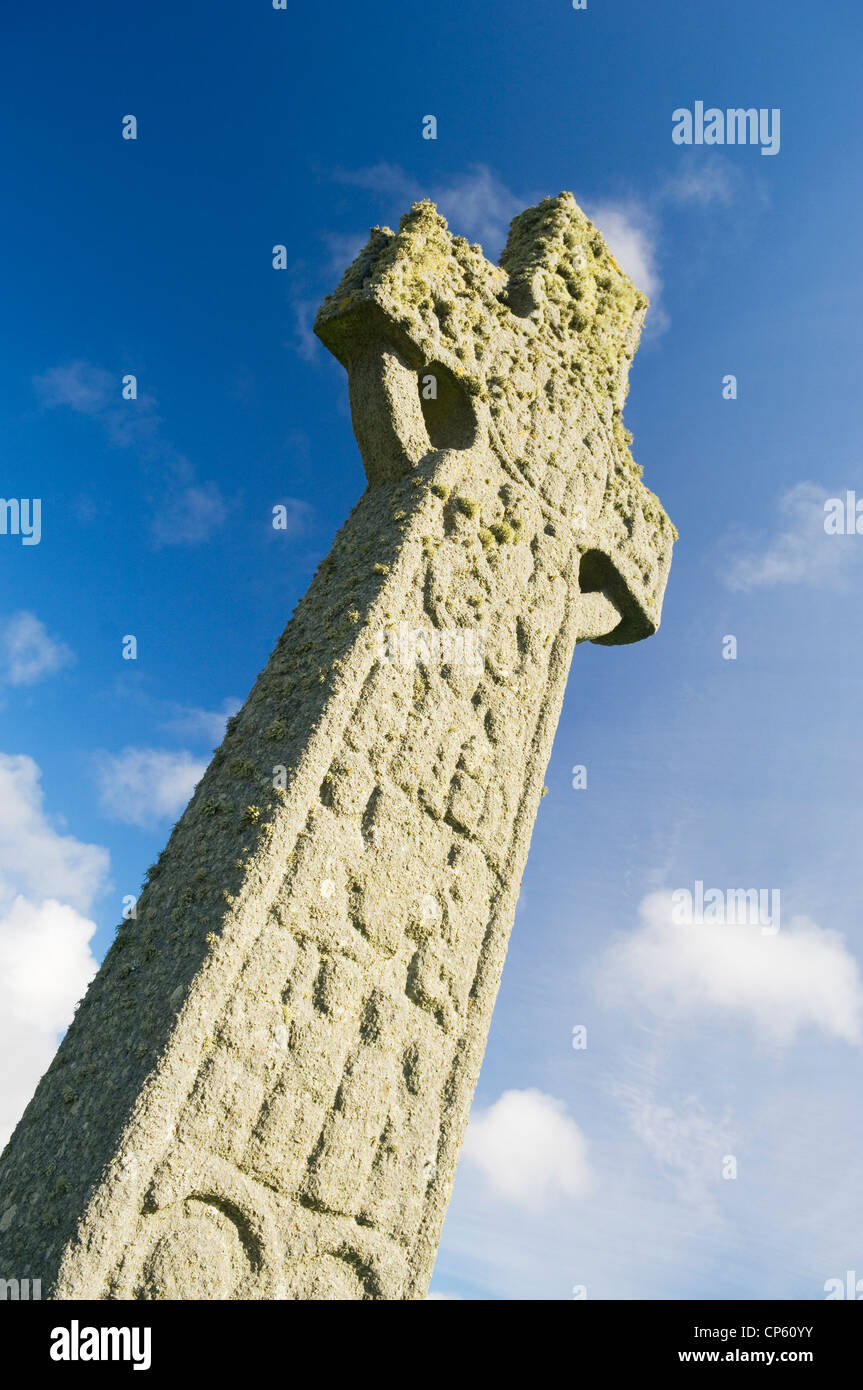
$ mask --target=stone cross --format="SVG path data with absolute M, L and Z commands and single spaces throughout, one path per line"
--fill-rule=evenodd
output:
M 133 920 L 126 920 L 0 1162 L 0 1276 L 40 1279 L 55 1299 L 413 1299 L 425 1297 L 486 1040 L 534 822 L 575 643 L 630 643 L 656 631 L 675 531 L 632 459 L 621 413 L 646 303 L 569 194 L 561 194 L 516 217 L 499 267 L 449 229 L 431 202 L 416 203 L 395 232 L 379 227 L 317 316 L 316 333 L 347 369 L 352 413 L 369 485 L 318 571 L 149 876 Z

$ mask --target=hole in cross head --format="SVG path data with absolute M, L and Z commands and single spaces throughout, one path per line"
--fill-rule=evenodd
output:
M 446 366 L 434 361 L 419 371 L 418 385 L 420 401 L 427 432 L 434 449 L 467 449 L 475 442 L 477 431 L 477 422 L 471 399 L 464 387 Z
M 606 554 L 598 549 L 589 549 L 582 554 L 579 567 L 579 587 L 582 594 L 616 590 L 619 582 L 615 568 Z

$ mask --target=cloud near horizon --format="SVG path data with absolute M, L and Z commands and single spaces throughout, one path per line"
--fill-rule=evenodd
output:
M 472 1111 L 463 1149 L 463 1161 L 482 1172 L 492 1195 L 528 1209 L 539 1210 L 558 1197 L 580 1198 L 589 1192 L 594 1180 L 588 1162 L 586 1141 L 580 1129 L 568 1115 L 562 1102 L 536 1089 L 506 1091 L 488 1109 Z
M 0 754 L 0 1148 L 4 1145 L 56 1049 L 59 1034 L 69 1025 L 75 1006 L 98 967 L 89 945 L 97 926 L 87 915 L 96 896 L 107 888 L 109 852 L 56 831 L 44 811 L 40 769 L 28 756 Z
M 207 767 L 207 762 L 187 752 L 129 746 L 116 755 L 103 752 L 96 756 L 96 769 L 101 806 L 108 816 L 124 823 L 144 828 L 152 827 L 165 818 L 178 816 L 185 807 Z
M 190 738 L 210 742 L 215 749 L 223 740 L 228 719 L 242 707 L 242 701 L 235 697 L 228 697 L 223 701 L 221 710 L 211 711 L 198 707 L 176 704 L 171 706 L 172 712 L 170 718 L 163 722 L 162 728 Z

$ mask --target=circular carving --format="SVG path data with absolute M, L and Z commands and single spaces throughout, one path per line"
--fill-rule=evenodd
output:
M 143 1266 L 142 1278 L 137 1297 L 149 1300 L 224 1300 L 234 1298 L 239 1285 L 249 1275 L 250 1263 L 246 1246 L 236 1220 L 217 1199 L 187 1198 L 178 1212 L 164 1213 L 172 1222 L 157 1239 Z

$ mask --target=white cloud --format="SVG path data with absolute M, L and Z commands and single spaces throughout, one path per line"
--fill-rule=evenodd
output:
M 666 1019 L 703 1020 L 708 1013 L 742 1015 L 765 1039 L 788 1046 L 800 1031 L 810 1026 L 854 1045 L 863 1041 L 863 988 L 858 967 L 839 932 L 821 928 L 807 918 L 795 917 L 775 935 L 764 934 L 755 926 L 712 923 L 684 926 L 672 922 L 672 894 L 660 892 L 648 895 L 640 905 L 642 928 L 609 949 L 600 967 L 599 988 L 608 1002 L 633 1006 L 645 1005 Z
M 59 1037 L 71 1021 L 77 999 L 82 997 L 98 966 L 89 946 L 97 925 L 70 907 L 52 899 L 35 904 L 19 896 L 0 918 L 0 1150 L 5 1145 L 56 1050 Z
M 733 590 L 743 591 L 805 581 L 809 584 L 834 584 L 841 581 L 847 565 L 856 559 L 856 553 L 845 537 L 829 535 L 824 530 L 826 490 L 809 482 L 800 482 L 783 494 L 778 501 L 779 529 L 774 535 L 755 538 L 740 531 L 728 535 L 723 543 L 726 560 L 723 573 L 726 585 Z
M 488 1110 L 472 1113 L 463 1150 L 464 1160 L 482 1170 L 494 1195 L 533 1210 L 539 1209 L 556 1196 L 581 1197 L 589 1191 L 592 1183 L 585 1140 L 577 1125 L 568 1117 L 562 1102 L 535 1089 L 506 1091 Z
M 127 747 L 116 755 L 104 753 L 98 756 L 97 768 L 101 805 L 108 815 L 125 823 L 143 827 L 151 826 L 164 817 L 175 817 L 184 809 L 196 785 L 206 769 L 207 763 L 186 751 L 177 752 L 148 748 Z
M 605 238 L 616 260 L 635 285 L 651 298 L 654 311 L 661 289 L 661 282 L 657 267 L 657 237 L 655 220 L 649 210 L 636 200 L 588 203 L 584 209 Z
M 227 720 L 241 708 L 242 701 L 235 698 L 226 698 L 220 711 L 210 711 L 197 707 L 175 705 L 173 717 L 163 725 L 164 728 L 188 737 L 208 741 L 214 747 L 221 743 L 225 733 Z
M 54 898 L 69 902 L 79 911 L 87 911 L 107 872 L 109 854 L 99 847 L 83 844 L 70 836 L 58 834 L 48 823 L 43 812 L 39 768 L 33 760 L 23 755 L 0 755 L 0 907 L 6 907 L 19 892 L 35 900 Z
M 88 943 L 97 927 L 86 915 L 96 894 L 103 890 L 110 860 L 107 851 L 58 832 L 44 815 L 39 767 L 27 756 L 0 755 L 0 1148 L 4 1144 L 56 1049 L 58 1034 L 69 1025 L 77 998 L 82 996 L 97 967 Z
M 75 659 L 73 654 L 66 644 L 49 636 L 44 624 L 31 612 L 21 610 L 0 626 L 0 681 L 12 686 L 33 684 L 43 677 L 54 673 Z
M 94 972 L 95 962 L 89 948 L 89 941 L 95 929 L 94 924 L 71 907 L 51 898 L 36 905 L 19 894 L 0 921 L 0 975 L 4 1017 L 7 1024 L 31 1025 L 41 1033 L 54 1034 L 68 1024 L 75 1001 L 86 987 Z M 55 964 L 62 958 L 62 972 Z

